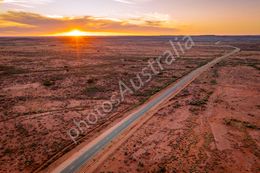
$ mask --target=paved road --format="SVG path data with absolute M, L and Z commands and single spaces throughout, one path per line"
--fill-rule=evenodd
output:
M 168 99 L 174 94 L 175 94 L 184 88 L 189 84 L 202 73 L 219 62 L 225 58 L 234 54 L 235 53 L 239 52 L 239 48 L 231 47 L 235 49 L 229 53 L 225 54 L 225 55 L 215 59 L 214 60 L 199 68 L 190 73 L 177 82 L 175 85 L 161 93 L 162 94 L 152 100 L 147 104 L 136 111 L 130 115 L 129 116 L 130 118 L 125 121 L 116 128 L 109 133 L 100 140 L 95 143 L 91 148 L 84 152 L 77 158 L 74 160 L 62 170 L 56 172 L 67 173 L 73 173 L 78 171 L 84 164 L 90 160 L 99 152 L 105 147 L 114 139 L 117 137 L 125 130 L 131 125 L 147 113 L 148 111 L 157 106 L 162 102 Z

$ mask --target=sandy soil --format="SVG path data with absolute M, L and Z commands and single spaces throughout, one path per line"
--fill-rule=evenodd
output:
M 243 50 L 238 54 L 224 61 L 205 73 L 188 87 L 165 105 L 147 122 L 140 128 L 114 153 L 108 158 L 96 172 L 113 172 L 117 173 L 134 172 L 179 172 L 230 172 L 235 173 L 239 172 L 244 173 L 248 172 L 257 173 L 260 171 L 260 108 L 259 102 L 260 94 L 260 75 L 259 71 L 260 55 L 259 43 L 255 45 L 247 43 L 236 43 L 232 44 L 239 47 Z
M 79 39 L 71 38 L 0 38 L 0 137 L 0 172 L 6 173 L 27 172 L 32 172 L 51 159 L 55 160 L 68 151 L 76 147 L 67 134 L 70 128 L 75 127 L 73 120 L 80 120 L 96 106 L 109 99 L 113 95 L 117 95 L 119 91 L 118 81 L 122 80 L 129 84 L 128 79 L 133 78 L 137 72 L 147 65 L 147 61 L 161 55 L 166 50 L 171 48 L 168 42 L 168 38 L 163 39 L 151 38 L 141 39 L 125 38 L 83 38 Z M 126 100 L 105 117 L 100 117 L 98 123 L 85 130 L 77 139 L 79 144 L 93 136 L 109 126 L 113 122 L 122 118 L 123 113 L 142 103 L 153 94 L 184 75 L 226 51 L 216 48 L 199 47 L 191 50 L 171 66 L 167 67 L 163 72 L 153 78 L 151 82 L 140 91 L 132 95 L 128 95 Z M 214 43 L 203 42 L 198 44 L 214 44 Z

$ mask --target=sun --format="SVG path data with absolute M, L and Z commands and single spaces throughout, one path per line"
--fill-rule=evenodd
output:
M 82 36 L 86 36 L 91 35 L 87 32 L 86 32 L 76 29 L 73 30 L 65 33 L 58 34 L 64 36 L 72 36 L 77 37 Z

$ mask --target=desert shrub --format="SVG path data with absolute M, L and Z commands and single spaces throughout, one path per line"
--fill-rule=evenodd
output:
M 216 80 L 212 80 L 209 82 L 213 85 L 216 85 L 217 83 L 217 81 Z
M 236 119 L 230 118 L 231 119 L 225 118 L 224 119 L 224 124 L 229 126 L 238 127 L 243 127 L 253 129 L 260 129 L 259 127 L 256 127 L 258 126 L 249 122 L 243 121 L 241 121 Z
M 249 63 L 248 66 L 252 67 L 259 71 L 260 69 L 259 65 L 254 63 Z
M 31 159 L 29 159 L 25 161 L 25 165 L 28 166 L 32 165 L 34 161 Z
M 86 87 L 83 91 L 83 93 L 88 95 L 91 94 L 95 94 L 99 92 L 105 92 L 105 89 L 100 87 L 94 86 L 90 86 L 92 87 Z
M 43 85 L 47 87 L 51 86 L 55 84 L 55 82 L 51 80 L 45 80 L 44 82 L 43 80 Z
M 138 166 L 140 167 L 144 167 L 144 164 L 142 162 L 138 162 Z
M 24 70 L 16 68 L 12 66 L 6 66 L 0 65 L 0 73 L 2 70 L 2 74 L 8 75 L 15 74 L 19 74 L 24 72 Z
M 189 104 L 195 106 L 201 106 L 206 104 L 208 100 L 209 99 L 203 98 L 205 99 L 195 99 L 191 100 Z
M 95 80 L 93 79 L 89 79 L 88 78 L 87 83 L 90 84 L 94 83 Z
M 165 166 L 160 166 L 157 172 L 158 173 L 165 173 L 166 171 L 166 170 Z
M 18 132 L 19 130 L 20 134 L 25 135 L 23 136 L 28 136 L 28 132 L 26 128 L 21 124 L 16 124 L 15 126 Z
M 13 153 L 12 152 L 12 150 L 8 148 L 6 149 L 5 149 L 3 153 L 5 154 L 5 155 Z

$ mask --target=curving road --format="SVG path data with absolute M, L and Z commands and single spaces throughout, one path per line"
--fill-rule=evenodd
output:
M 99 152 L 122 133 L 125 130 L 131 125 L 136 122 L 142 117 L 149 111 L 153 108 L 160 105 L 164 101 L 168 99 L 173 95 L 179 92 L 205 71 L 211 67 L 218 63 L 222 60 L 240 51 L 240 49 L 235 47 L 229 46 L 224 46 L 227 47 L 234 48 L 234 50 L 222 56 L 217 58 L 203 66 L 193 71 L 184 77 L 171 87 L 164 90 L 160 92 L 162 93 L 137 110 L 129 115 L 128 117 L 120 122 L 109 130 L 104 134 L 100 136 L 103 136 L 97 139 L 95 143 L 92 143 L 91 146 L 86 149 L 82 149 L 85 151 L 79 151 L 77 157 L 68 162 L 64 163 L 56 168 L 53 172 L 62 173 L 72 173 L 76 172 L 85 164 L 89 161 Z

